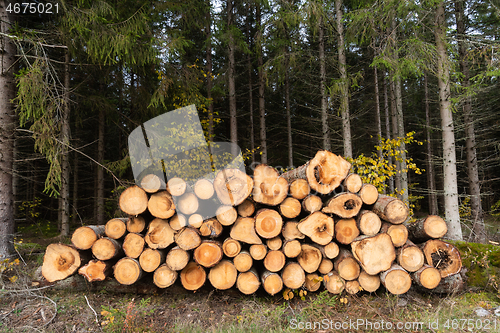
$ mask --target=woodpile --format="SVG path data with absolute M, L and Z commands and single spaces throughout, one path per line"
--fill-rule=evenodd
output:
M 358 175 L 350 173 L 351 165 L 341 157 L 327 151 L 319 151 L 314 158 L 304 165 L 280 175 L 274 168 L 262 164 L 257 166 L 252 177 L 236 169 L 226 169 L 218 172 L 213 181 L 202 179 L 192 184 L 180 178 L 172 178 L 165 184 L 153 175 L 146 175 L 138 186 L 131 186 L 122 193 L 119 202 L 120 209 L 129 217 L 112 219 L 104 226 L 84 226 L 75 230 L 71 239 L 73 245 L 53 244 L 47 248 L 42 269 L 43 276 L 50 282 L 63 279 L 77 272 L 91 282 L 114 278 L 121 285 L 131 285 L 142 279 L 149 279 L 159 288 L 166 288 L 178 281 L 185 289 L 194 291 L 208 283 L 217 289 L 223 290 L 235 287 L 244 294 L 252 294 L 261 288 L 272 296 L 287 288 L 314 291 L 324 288 L 335 294 L 346 292 L 353 295 L 361 291 L 373 292 L 382 287 L 394 294 L 405 294 L 412 286 L 440 292 L 451 292 L 464 285 L 460 277 L 461 263 L 460 254 L 454 246 L 439 239 L 447 233 L 446 223 L 438 216 L 430 216 L 408 224 L 409 214 L 407 206 L 397 198 L 379 194 L 373 185 L 363 183 Z M 203 216 L 203 207 L 216 203 L 220 205 L 212 217 Z

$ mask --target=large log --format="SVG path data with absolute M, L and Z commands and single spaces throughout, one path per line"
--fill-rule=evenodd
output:
M 358 193 L 362 186 L 363 186 L 363 182 L 361 178 L 358 174 L 352 173 L 351 172 L 344 180 L 342 184 L 344 187 L 346 191 L 353 193 Z
M 305 273 L 302 267 L 298 263 L 294 262 L 287 263 L 282 272 L 281 275 L 283 283 L 287 288 L 294 289 L 299 289 L 304 285 L 305 281 Z
M 220 290 L 226 290 L 232 287 L 236 282 L 238 274 L 237 270 L 231 261 L 227 260 L 221 260 L 218 264 L 211 268 L 209 273 L 208 278 L 213 287 Z
M 139 262 L 142 269 L 146 272 L 152 272 L 156 270 L 161 264 L 165 262 L 166 255 L 164 250 L 160 250 L 147 248 L 143 252 L 139 257 Z
M 356 223 L 356 220 L 352 218 L 346 219 L 341 219 L 335 223 L 335 237 L 338 242 L 345 245 L 351 244 L 355 238 L 359 236 L 359 230 Z
M 446 242 L 440 240 L 436 240 L 432 239 L 421 245 L 426 261 L 426 263 L 438 269 L 443 279 L 449 276 L 456 274 L 460 271 L 462 267 L 462 263 L 460 253 L 456 247 Z
M 415 272 L 421 268 L 424 265 L 425 261 L 424 255 L 421 249 L 412 242 L 408 240 L 404 245 L 397 249 L 397 263 L 407 271 L 411 273 L 411 272 Z
M 253 263 L 253 259 L 248 251 L 241 251 L 239 254 L 234 257 L 233 262 L 234 265 L 238 272 L 244 272 L 249 271 L 252 267 Z
M 378 274 L 376 275 L 370 275 L 363 270 L 362 270 L 359 275 L 358 277 L 358 281 L 361 287 L 364 290 L 368 292 L 374 292 L 379 289 L 380 285 L 380 278 Z
M 404 202 L 396 198 L 385 195 L 379 195 L 378 199 L 373 206 L 373 211 L 382 219 L 393 224 L 401 224 L 407 220 L 409 212 L 408 208 Z
M 329 216 L 321 212 L 317 211 L 300 221 L 297 227 L 299 231 L 310 238 L 314 242 L 321 245 L 325 245 L 331 242 L 335 234 L 334 223 L 333 219 Z
M 284 266 L 286 262 L 286 258 L 282 251 L 281 251 L 272 250 L 267 252 L 266 257 L 265 257 L 263 262 L 264 266 L 268 271 L 273 272 L 277 272 L 281 270 Z
M 237 280 L 236 285 L 237 289 L 241 291 L 244 294 L 249 295 L 254 293 L 259 289 L 260 285 L 260 280 L 257 272 L 253 269 L 250 270 L 239 274 Z
M 254 184 L 253 179 L 238 169 L 225 169 L 218 172 L 213 184 L 219 200 L 225 205 L 236 206 L 240 204 L 251 194 Z
M 297 217 L 301 212 L 301 204 L 299 200 L 295 198 L 291 197 L 288 197 L 282 201 L 279 207 L 280 213 L 286 218 L 292 219 L 293 218 Z
M 97 239 L 104 235 L 105 231 L 105 226 L 101 225 L 91 225 L 89 226 L 85 226 L 77 228 L 73 233 L 71 239 L 73 246 L 77 249 L 82 250 L 86 250 L 90 249 Z
M 128 219 L 126 223 L 127 231 L 133 233 L 141 233 L 145 230 L 146 224 L 145 218 L 143 216 L 139 215 L 137 216 L 132 216 Z
M 100 260 L 109 260 L 115 258 L 119 256 L 123 253 L 122 244 L 117 240 L 106 237 L 102 237 L 95 242 L 92 247 L 92 253 L 94 257 Z
M 331 213 L 336 215 L 342 218 L 350 218 L 356 216 L 359 212 L 361 208 L 363 203 L 361 199 L 357 194 L 346 192 L 342 192 L 329 199 L 322 210 L 322 212 L 327 213 Z
M 114 267 L 114 276 L 117 281 L 121 284 L 126 285 L 130 285 L 140 280 L 143 275 L 143 271 L 139 263 L 136 259 L 124 257 L 117 262 Z
M 201 243 L 200 233 L 197 229 L 189 227 L 185 227 L 177 232 L 174 237 L 174 240 L 177 245 L 184 250 L 188 251 L 197 248 Z
M 358 263 L 350 251 L 346 249 L 342 248 L 339 253 L 339 254 L 334 260 L 334 268 L 337 273 L 345 280 L 349 281 L 357 279 L 360 273 L 360 267 Z
M 380 232 L 383 233 L 387 233 L 391 238 L 392 244 L 393 242 L 394 247 L 398 247 L 402 246 L 407 242 L 408 238 L 408 231 L 405 225 L 403 224 L 399 224 L 395 225 L 390 223 L 384 222 L 383 221 Z
M 320 250 L 316 247 L 308 244 L 302 244 L 302 250 L 297 259 L 298 262 L 304 270 L 304 271 L 308 273 L 312 273 L 316 271 L 321 263 L 322 259 L 322 255 Z
M 262 244 L 262 240 L 257 234 L 255 230 L 255 219 L 250 217 L 246 218 L 240 217 L 236 221 L 232 227 L 231 226 L 230 237 L 236 240 L 249 244 Z
M 419 286 L 428 289 L 433 289 L 437 287 L 441 281 L 441 275 L 439 271 L 435 268 L 429 265 L 425 264 L 416 271 L 411 274 L 413 281 Z
M 126 234 L 127 230 L 126 224 L 128 220 L 128 218 L 114 218 L 110 220 L 105 224 L 105 233 L 107 237 L 114 239 L 120 239 Z
M 207 200 L 211 198 L 214 194 L 215 192 L 213 184 L 210 180 L 206 179 L 202 178 L 204 179 L 200 179 L 194 184 L 193 189 L 194 194 L 200 199 L 203 200 Z
M 85 265 L 79 268 L 78 273 L 84 277 L 88 282 L 103 281 L 109 276 L 112 270 L 112 261 L 91 260 Z
M 122 192 L 119 199 L 119 206 L 122 211 L 127 214 L 133 216 L 141 214 L 147 210 L 148 206 L 148 197 L 145 191 L 138 186 L 134 185 L 134 186 L 129 187 Z
M 352 242 L 351 245 L 352 253 L 354 257 L 360 264 L 363 269 L 370 275 L 374 275 L 387 270 L 391 267 L 391 265 L 396 258 L 396 252 L 391 240 L 390 236 L 384 233 L 373 236 L 361 236 Z
M 122 247 L 125 254 L 125 256 L 132 258 L 137 258 L 140 256 L 144 249 L 145 243 L 144 237 L 142 235 L 135 233 L 128 233 L 125 237 L 123 241 Z
M 262 164 L 258 164 L 254 170 L 253 178 L 254 182 L 254 186 L 252 194 L 253 199 L 255 202 L 273 206 L 280 204 L 286 197 L 288 193 L 288 183 L 284 178 L 280 177 L 278 171 L 272 167 Z
M 157 268 L 154 272 L 153 278 L 153 282 L 157 287 L 161 288 L 165 288 L 169 287 L 174 284 L 178 276 L 178 273 L 174 270 L 172 270 L 167 264 L 163 264 Z
M 187 290 L 191 290 L 192 291 L 197 290 L 203 286 L 206 280 L 206 273 L 203 267 L 195 262 L 189 262 L 183 270 L 181 271 L 180 278 L 182 286 Z
M 272 296 L 273 296 L 279 292 L 283 289 L 283 281 L 279 274 L 272 272 L 266 271 L 264 272 L 263 272 L 261 276 L 262 286 L 263 286 L 265 291 Z
M 63 244 L 51 244 L 47 246 L 44 257 L 42 268 L 42 275 L 47 281 L 52 282 L 64 279 L 74 274 L 82 264 L 82 259 L 78 250 L 71 246 Z
M 398 295 L 406 293 L 410 289 L 412 281 L 409 273 L 400 266 L 394 263 L 389 269 L 385 271 L 380 274 L 380 278 L 381 282 L 388 291 L 393 294 Z
M 150 222 L 148 227 L 148 231 L 145 236 L 145 240 L 149 247 L 155 249 L 162 249 L 167 247 L 174 242 L 174 235 L 175 231 L 171 228 L 167 220 L 157 218 Z
M 362 201 L 365 205 L 371 205 L 375 203 L 377 201 L 379 194 L 377 189 L 374 185 L 370 184 L 363 184 L 363 185 L 358 193 Z
M 222 246 L 218 241 L 209 240 L 205 240 L 193 251 L 193 257 L 196 262 L 204 267 L 209 268 L 214 266 L 220 262 L 223 257 L 223 253 Z
M 270 209 L 265 208 L 258 211 L 255 216 L 255 229 L 258 235 L 266 239 L 270 239 L 278 236 L 281 232 L 283 224 L 283 220 L 281 215 L 277 211 Z
M 291 183 L 289 187 L 289 192 L 292 197 L 296 199 L 301 200 L 308 196 L 310 193 L 310 188 L 309 184 L 306 179 L 297 179 Z
M 409 236 L 410 239 L 415 242 L 424 242 L 430 239 L 435 239 L 443 237 L 447 231 L 447 226 L 445 221 L 440 217 L 436 215 L 430 215 L 407 225 Z
M 166 256 L 165 262 L 171 270 L 178 271 L 184 269 L 189 262 L 190 258 L 190 253 L 177 246 L 170 249 Z
M 382 224 L 380 218 L 375 213 L 370 210 L 361 210 L 358 215 L 356 219 L 356 224 L 360 232 L 365 235 L 372 236 L 376 235 L 380 230 Z
M 345 288 L 345 280 L 335 271 L 331 271 L 331 272 L 324 276 L 323 278 L 323 282 L 325 287 L 330 293 L 335 294 L 340 294 Z

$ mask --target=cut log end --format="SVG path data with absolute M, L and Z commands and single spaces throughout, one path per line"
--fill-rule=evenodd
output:
M 462 265 L 460 253 L 457 248 L 450 244 L 446 242 L 439 240 L 430 240 L 423 244 L 422 250 L 426 259 L 426 263 L 439 270 L 442 279 L 460 272 Z
M 197 290 L 203 286 L 206 280 L 206 273 L 202 266 L 194 262 L 191 262 L 182 270 L 180 275 L 181 283 L 185 289 L 192 291 Z
M 105 232 L 105 226 L 99 225 L 94 226 L 85 226 L 77 228 L 72 235 L 71 239 L 72 243 L 77 249 L 82 250 L 86 250 L 90 249 L 97 239 L 102 236 Z
M 254 186 L 252 196 L 254 201 L 268 205 L 275 206 L 281 203 L 286 197 L 288 193 L 288 183 L 284 178 L 280 177 L 276 169 L 273 168 L 264 164 L 259 164 L 254 170 Z
M 334 236 L 335 232 L 334 226 L 334 222 L 332 218 L 318 211 L 313 213 L 301 221 L 297 226 L 299 231 L 310 238 L 314 242 L 321 245 L 325 245 L 331 242 Z
M 330 199 L 328 201 L 325 206 L 322 210 L 322 212 L 327 213 L 332 213 L 342 218 L 351 218 L 357 215 L 361 208 L 363 203 L 360 197 L 356 194 L 345 192 L 336 195 Z
M 52 282 L 64 279 L 71 275 L 73 275 L 81 265 L 80 253 L 74 248 L 70 246 L 62 244 L 50 244 L 46 250 L 42 267 L 42 274 L 48 282 Z
M 135 259 L 126 257 L 121 259 L 115 264 L 114 269 L 114 276 L 117 281 L 121 284 L 126 285 L 130 285 L 136 282 L 141 278 L 143 274 L 143 270 L 141 268 L 140 263 Z
M 258 290 L 260 286 L 260 280 L 258 276 L 256 271 L 252 270 L 251 271 L 240 273 L 238 276 L 236 284 L 238 290 L 240 290 L 243 294 L 248 295 L 255 293 Z
M 299 264 L 294 262 L 290 262 L 285 266 L 283 270 L 282 275 L 283 284 L 288 288 L 292 289 L 296 289 L 300 288 L 304 285 L 305 281 L 305 272 Z
M 283 222 L 281 215 L 277 211 L 270 209 L 261 209 L 256 213 L 255 220 L 255 229 L 258 235 L 263 238 L 270 239 L 276 237 L 281 233 Z
M 176 207 L 173 200 L 172 196 L 170 195 L 168 191 L 161 191 L 151 195 L 148 202 L 148 207 L 147 205 L 149 211 L 153 216 L 158 218 L 167 219 L 171 217 L 175 214 Z
M 225 205 L 236 206 L 240 204 L 251 194 L 254 184 L 254 182 L 251 177 L 247 175 L 243 172 L 237 169 L 225 169 L 218 172 L 213 184 L 213 185 L 220 201 Z
M 119 200 L 119 206 L 122 211 L 127 214 L 133 216 L 141 214 L 145 212 L 148 207 L 148 198 L 146 192 L 138 186 L 131 186 L 121 193 Z
M 178 276 L 178 273 L 174 270 L 170 269 L 168 265 L 164 264 L 163 264 L 154 271 L 153 279 L 153 283 L 158 287 L 161 288 L 165 288 L 169 287 L 174 284 Z
M 233 263 L 227 260 L 223 260 L 211 269 L 208 275 L 209 280 L 213 287 L 220 290 L 226 290 L 232 287 L 236 283 L 238 272 Z
M 380 274 L 380 278 L 381 282 L 388 291 L 394 295 L 398 295 L 406 293 L 410 289 L 412 281 L 409 273 L 400 266 L 396 264 L 393 264 L 390 269 Z
M 308 196 L 310 193 L 310 187 L 308 182 L 304 179 L 297 179 L 291 183 L 289 188 L 289 192 L 292 197 L 296 199 L 301 200 Z

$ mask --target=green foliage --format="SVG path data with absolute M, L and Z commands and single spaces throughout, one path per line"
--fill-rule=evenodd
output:
M 102 306 L 101 314 L 104 318 L 101 324 L 104 332 L 147 332 L 151 330 L 145 323 L 145 319 L 154 312 L 154 308 L 150 307 L 151 298 L 142 299 L 137 303 L 134 298 L 128 302 L 125 307 L 121 306 L 114 308 L 110 306 Z

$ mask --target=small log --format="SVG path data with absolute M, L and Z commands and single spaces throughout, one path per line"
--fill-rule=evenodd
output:
M 363 185 L 363 182 L 361 178 L 358 174 L 352 173 L 351 172 L 344 180 L 342 184 L 347 191 L 353 193 L 358 193 Z
M 241 251 L 241 247 L 242 249 L 240 242 L 236 240 L 231 238 L 228 238 L 224 240 L 222 247 L 224 254 L 228 257 L 232 258 L 239 254 Z
M 104 237 L 99 239 L 93 244 L 92 249 L 92 253 L 97 259 L 102 260 L 109 260 L 117 257 L 123 253 L 122 248 L 122 244 L 116 240 L 106 237 Z
M 156 270 L 161 264 L 165 262 L 166 256 L 164 251 L 150 248 L 146 248 L 141 254 L 139 258 L 139 263 L 142 269 L 146 272 L 152 272 Z
M 249 247 L 249 251 L 251 255 L 254 260 L 262 260 L 266 257 L 267 253 L 267 248 L 265 245 L 261 244 L 254 244 Z
M 257 234 L 255 228 L 255 218 L 246 217 L 248 218 L 243 217 L 239 217 L 231 228 L 230 237 L 236 240 L 249 244 L 262 244 L 262 240 Z
M 141 214 L 147 210 L 148 206 L 148 197 L 145 191 L 138 186 L 134 185 L 134 186 L 129 187 L 122 192 L 119 199 L 119 206 L 122 211 L 127 214 L 133 216 Z
M 103 281 L 108 277 L 112 270 L 112 264 L 110 261 L 92 260 L 85 265 L 79 268 L 78 273 L 84 277 L 88 282 Z
M 363 203 L 367 205 L 371 205 L 375 203 L 377 200 L 379 195 L 378 190 L 374 185 L 370 184 L 363 184 L 363 185 L 358 193 Z
M 253 259 L 248 251 L 241 251 L 239 254 L 234 257 L 233 262 L 234 265 L 238 272 L 244 272 L 249 271 L 252 267 L 253 263 Z
M 199 229 L 201 235 L 205 237 L 209 237 L 214 238 L 218 237 L 222 232 L 223 231 L 223 227 L 222 225 L 217 219 L 213 218 L 209 218 L 203 222 Z
M 304 271 L 308 273 L 312 273 L 316 271 L 321 263 L 322 259 L 322 255 L 320 250 L 318 248 L 308 244 L 302 244 L 302 250 L 297 259 L 298 262 L 304 270 Z
M 392 263 L 396 258 L 396 252 L 392 242 L 390 236 L 384 233 L 373 236 L 361 236 L 353 241 L 351 244 L 352 254 L 366 272 L 371 275 L 375 275 L 390 268 Z
M 197 212 L 199 207 L 199 203 L 198 199 L 194 193 L 190 192 L 186 192 L 181 196 L 177 198 L 176 203 L 177 211 L 180 213 L 184 214 L 189 215 L 193 214 Z
M 286 258 L 282 251 L 276 250 L 270 250 L 272 251 L 268 251 L 265 257 L 263 262 L 264 266 L 268 271 L 273 272 L 277 272 L 281 270 L 284 266 L 286 262 Z
M 438 269 L 443 279 L 454 274 L 459 273 L 462 267 L 462 263 L 460 253 L 456 247 L 446 242 L 440 240 L 432 240 L 428 240 L 425 244 L 420 244 L 426 260 L 426 263 Z
M 193 214 L 189 216 L 188 221 L 188 225 L 193 228 L 199 228 L 202 226 L 203 222 L 203 216 L 199 214 Z
M 190 254 L 189 252 L 184 250 L 177 246 L 175 247 L 174 247 L 167 253 L 166 257 L 165 262 L 171 270 L 178 271 L 184 269 L 187 265 L 190 259 Z
M 372 209 L 381 219 L 394 224 L 401 224 L 407 220 L 409 213 L 408 208 L 404 202 L 396 198 L 385 195 L 379 195 L 379 196 Z
M 255 205 L 253 201 L 249 199 L 247 199 L 241 203 L 237 208 L 237 214 L 242 217 L 249 217 L 253 215 L 255 211 Z
M 132 216 L 127 220 L 126 225 L 127 231 L 133 233 L 141 233 L 145 230 L 146 224 L 146 222 L 143 216 L 139 215 L 137 216 Z
M 328 194 L 338 187 L 347 176 L 351 167 L 351 164 L 341 157 L 325 150 L 317 152 L 314 158 L 306 163 L 306 164 L 295 169 L 287 172 L 281 176 L 287 180 L 290 183 L 297 179 L 306 179 L 312 189 L 322 194 Z
M 303 199 L 310 194 L 310 187 L 308 182 L 304 179 L 297 179 L 291 183 L 289 187 L 289 192 L 292 197 L 296 199 L 301 200 Z
M 323 277 L 320 276 L 316 273 L 309 273 L 311 274 L 306 274 L 304 287 L 309 291 L 312 292 L 318 291 L 321 286 L 321 282 L 323 281 Z
M 145 192 L 150 193 L 154 193 L 160 190 L 162 187 L 165 188 L 165 183 L 157 175 L 153 174 L 147 174 L 141 179 L 140 184 L 140 186 Z
M 255 216 L 255 230 L 259 236 L 268 239 L 273 238 L 279 235 L 281 232 L 283 224 L 283 220 L 281 216 L 277 211 L 270 209 L 260 209 Z
M 362 270 L 359 275 L 357 280 L 362 289 L 368 292 L 374 292 L 379 289 L 380 285 L 380 278 L 378 274 L 376 275 L 369 275 L 366 271 Z
M 393 294 L 398 295 L 406 293 L 410 289 L 412 281 L 409 273 L 400 266 L 394 263 L 389 269 L 385 271 L 380 274 L 380 278 L 381 282 L 388 291 Z
M 107 237 L 114 239 L 119 239 L 123 237 L 126 233 L 127 231 L 126 224 L 128 220 L 128 218 L 114 218 L 110 220 L 105 224 L 105 233 Z
M 322 201 L 320 197 L 312 194 L 311 194 L 304 198 L 302 202 L 302 207 L 306 212 L 313 213 L 322 209 L 323 205 Z
M 172 197 L 168 191 L 161 191 L 155 193 L 150 196 L 148 203 L 148 209 L 151 214 L 155 217 L 164 219 L 168 219 L 174 215 L 176 210 L 176 206 Z
M 105 226 L 101 225 L 91 225 L 89 226 L 85 226 L 77 228 L 73 233 L 71 239 L 72 243 L 76 249 L 82 250 L 86 250 L 90 249 L 97 239 L 104 235 L 105 231 Z
M 236 285 L 237 289 L 241 291 L 243 294 L 248 295 L 255 293 L 259 288 L 260 286 L 260 280 L 257 271 L 253 269 L 249 270 L 249 271 L 238 274 L 238 279 L 237 277 Z
M 336 271 L 332 271 L 323 277 L 323 282 L 325 287 L 330 293 L 335 294 L 340 294 L 345 288 L 345 281 Z
M 420 219 L 414 222 L 407 225 L 409 236 L 410 239 L 415 242 L 424 242 L 430 239 L 437 239 L 443 237 L 447 232 L 447 226 L 445 221 L 441 217 L 434 215 L 430 215 L 425 218 Z
M 282 272 L 281 275 L 284 285 L 288 288 L 292 289 L 297 289 L 301 288 L 304 284 L 306 279 L 305 273 L 302 267 L 298 263 L 294 262 L 287 263 Z
M 213 287 L 220 290 L 226 290 L 232 287 L 236 282 L 238 274 L 237 270 L 231 261 L 227 260 L 221 260 L 218 264 L 211 268 L 209 273 L 208 278 Z
M 356 223 L 356 220 L 352 218 L 342 219 L 336 222 L 335 227 L 335 237 L 338 242 L 345 245 L 351 244 L 355 238 L 359 236 L 359 230 Z
M 215 192 L 213 184 L 210 180 L 206 179 L 202 178 L 204 179 L 200 179 L 194 184 L 193 189 L 194 194 L 200 199 L 203 200 L 207 200 L 211 198 L 214 194 Z
M 357 279 L 360 273 L 360 267 L 358 263 L 351 252 L 351 251 L 342 248 L 339 253 L 339 255 L 335 258 L 334 263 L 334 268 L 343 279 L 349 281 Z
M 174 239 L 175 243 L 182 249 L 188 251 L 197 248 L 201 243 L 200 233 L 197 229 L 189 227 L 185 227 L 179 231 L 175 234 Z
M 331 259 L 333 259 L 337 257 L 339 253 L 339 247 L 336 242 L 331 242 L 323 247 L 323 251 L 326 258 Z
M 169 193 L 173 196 L 180 196 L 184 194 L 186 190 L 187 186 L 187 184 L 183 179 L 176 177 L 172 177 L 174 178 L 169 179 L 167 183 L 167 189 Z
M 125 256 L 132 258 L 137 258 L 140 256 L 144 249 L 145 243 L 144 237 L 142 235 L 135 233 L 128 233 L 125 237 L 123 241 L 122 247 L 125 254 Z
M 283 248 L 283 252 L 287 258 L 295 258 L 299 255 L 302 250 L 301 244 L 299 241 L 295 239 L 296 240 L 288 240 L 284 242 L 282 248 Z
M 238 217 L 238 213 L 236 209 L 235 208 L 231 206 L 224 205 L 219 207 L 216 211 L 216 217 L 220 224 L 224 226 L 229 226 L 233 224 L 235 224 L 234 223 Z
M 346 192 L 342 192 L 329 199 L 322 210 L 322 212 L 327 213 L 331 213 L 336 215 L 342 218 L 351 218 L 357 215 L 361 208 L 363 203 L 361 199 L 357 194 Z
M 302 239 L 306 238 L 305 237 L 303 233 L 298 230 L 298 224 L 300 223 L 293 221 L 288 221 L 290 222 L 286 222 L 283 228 L 282 232 L 282 236 L 283 236 L 285 240 Z
M 283 242 L 281 238 L 279 236 L 269 239 L 267 239 L 266 242 L 267 247 L 271 250 L 280 250 L 282 246 Z
M 440 283 L 442 279 L 439 270 L 429 265 L 425 264 L 417 270 L 411 274 L 412 279 L 417 285 L 426 289 L 433 289 L 437 287 Z
M 175 232 L 170 226 L 167 220 L 157 218 L 150 222 L 148 227 L 148 231 L 144 238 L 149 247 L 153 249 L 162 249 L 167 247 L 174 242 L 174 236 Z
M 307 217 L 301 220 L 297 227 L 299 231 L 310 238 L 314 242 L 321 245 L 325 245 L 331 242 L 335 233 L 334 228 L 334 222 L 332 218 L 322 213 L 323 212 L 316 211 Z
M 318 271 L 319 273 L 324 275 L 329 273 L 334 267 L 334 266 L 333 262 L 329 259 L 325 258 L 323 258 L 318 268 Z
M 382 224 L 380 232 L 382 233 L 386 233 L 390 236 L 393 243 L 394 247 L 399 247 L 404 245 L 408 239 L 408 231 L 405 225 L 401 224 L 395 225 L 390 223 L 384 222 Z
M 365 235 L 372 236 L 376 235 L 380 230 L 382 224 L 380 218 L 373 212 L 369 210 L 361 210 L 358 215 L 356 219 L 356 224 L 360 232 Z
M 243 172 L 237 169 L 225 169 L 218 172 L 213 184 L 215 190 L 220 201 L 225 205 L 236 206 L 242 203 L 252 192 L 254 186 L 254 182 L 251 177 L 247 175 Z
M 345 289 L 348 294 L 353 295 L 354 295 L 360 292 L 362 289 L 358 280 L 354 280 L 350 281 L 346 281 L 345 285 Z
M 173 217 L 169 220 L 169 224 L 173 231 L 178 231 L 187 226 L 188 226 L 188 221 L 184 215 L 180 214 L 176 214 L 172 216 Z
M 262 203 L 268 205 L 275 206 L 281 203 L 286 197 L 288 193 L 288 183 L 284 178 L 280 177 L 278 171 L 272 167 L 262 164 L 258 164 L 254 170 L 253 178 L 254 180 L 254 186 L 252 194 L 253 200 L 258 203 Z
M 125 285 L 129 285 L 133 284 L 139 280 L 140 280 L 143 275 L 143 271 L 139 263 L 136 259 L 124 257 L 117 262 L 114 267 L 114 277 L 120 284 Z
M 165 288 L 169 287 L 174 284 L 178 276 L 178 273 L 174 270 L 172 270 L 167 264 L 163 264 L 157 268 L 154 272 L 153 277 L 153 282 L 157 287 L 161 288 Z
M 203 286 L 206 280 L 206 273 L 203 267 L 195 262 L 189 262 L 183 270 L 181 271 L 180 278 L 182 286 L 187 290 L 191 290 L 192 291 L 197 290 Z
M 431 290 L 434 293 L 445 294 L 449 294 L 463 292 L 465 289 L 465 283 L 464 278 L 461 273 L 457 273 L 446 277 L 441 280 L 437 287 Z
M 288 197 L 282 201 L 279 207 L 280 212 L 284 217 L 289 218 L 294 218 L 298 216 L 301 212 L 301 204 L 299 200 L 292 197 Z
M 263 286 L 265 291 L 272 296 L 273 296 L 279 292 L 283 289 L 283 281 L 281 277 L 277 273 L 266 271 L 264 271 L 261 276 L 262 286 Z
M 193 251 L 193 258 L 196 262 L 204 267 L 209 268 L 214 266 L 220 262 L 223 256 L 222 245 L 217 241 L 209 240 L 205 240 Z
M 42 268 L 42 275 L 47 281 L 52 282 L 64 279 L 74 274 L 82 264 L 82 259 L 78 250 L 71 246 L 63 244 L 51 244 L 47 246 L 44 257 Z
M 407 271 L 411 273 L 416 271 L 420 269 L 424 265 L 425 259 L 422 250 L 412 242 L 408 240 L 403 246 L 397 249 L 397 263 Z

